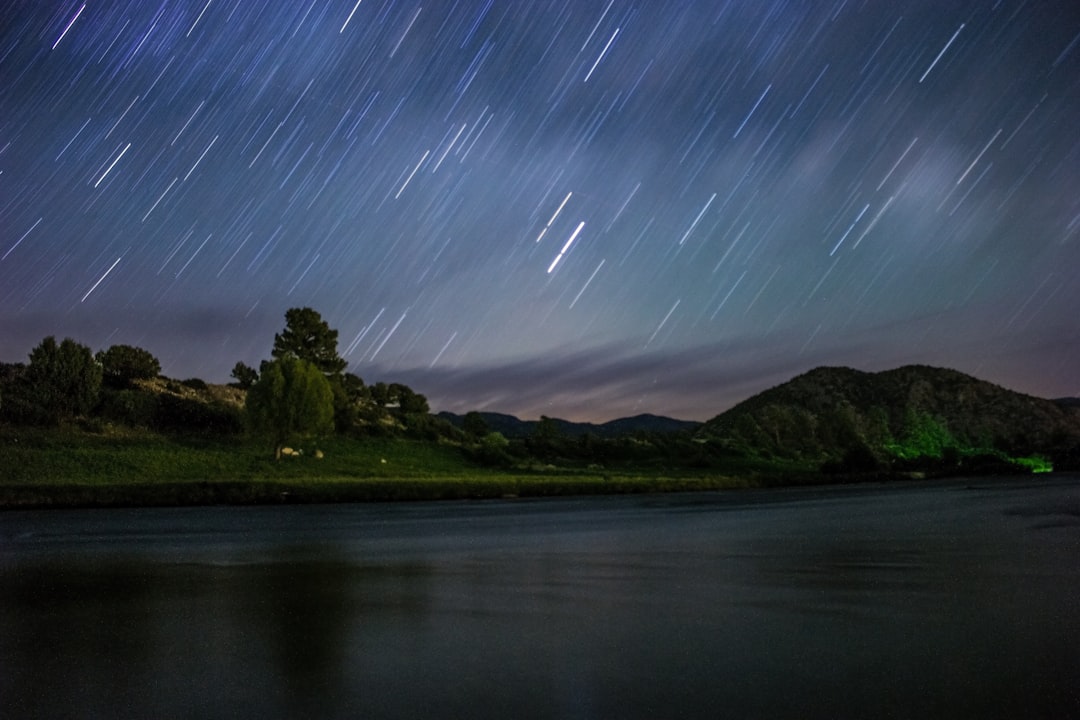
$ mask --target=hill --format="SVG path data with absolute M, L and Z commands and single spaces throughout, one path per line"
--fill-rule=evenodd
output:
M 873 374 L 843 367 L 820 367 L 752 397 L 704 424 L 697 433 L 697 440 L 752 455 L 825 463 L 860 454 L 877 462 L 996 454 L 1003 459 L 1035 455 L 1071 458 L 1080 444 L 1080 415 L 1048 400 L 1027 396 L 953 370 L 921 366 L 907 366 Z
M 610 439 L 628 436 L 637 433 L 674 433 L 697 429 L 701 426 L 700 422 L 679 420 L 667 417 L 648 414 L 641 414 L 635 416 L 617 419 L 601 424 L 575 422 L 554 418 L 552 420 L 559 433 L 565 437 L 576 438 L 589 434 L 601 439 Z M 479 412 L 491 432 L 498 432 L 510 439 L 520 439 L 532 436 L 539 421 L 522 420 L 512 415 L 490 412 Z M 460 428 L 464 425 L 464 416 L 448 412 L 440 412 L 437 416 Z

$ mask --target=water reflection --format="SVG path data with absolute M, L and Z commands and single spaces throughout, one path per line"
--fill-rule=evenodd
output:
M 1048 522 L 1031 508 L 1077 507 L 1078 486 L 1064 484 L 1031 490 L 960 493 L 947 488 L 743 495 L 427 505 L 7 514 L 0 536 L 0 717 L 671 717 L 1078 716 L 1080 569 L 1075 562 L 1080 526 Z

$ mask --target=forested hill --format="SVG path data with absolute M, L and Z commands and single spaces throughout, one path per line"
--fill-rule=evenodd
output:
M 639 432 L 652 433 L 673 433 L 696 429 L 701 426 L 701 422 L 681 420 L 650 414 L 641 414 L 632 417 L 622 418 L 599 424 L 576 422 L 553 418 L 551 420 L 558 433 L 566 437 L 580 437 L 589 433 L 598 438 L 614 438 L 632 435 Z M 494 432 L 498 432 L 508 438 L 527 438 L 534 434 L 539 421 L 529 420 L 522 420 L 512 415 L 492 412 L 478 412 L 477 414 L 484 422 L 487 429 Z M 465 416 L 445 411 L 438 413 L 439 417 L 458 427 L 463 427 Z
M 748 399 L 704 424 L 697 434 L 699 440 L 719 443 L 736 450 L 777 457 L 817 461 L 838 460 L 854 450 L 869 451 L 880 460 L 893 458 L 938 457 L 951 452 L 963 454 L 994 452 L 1016 457 L 1037 454 L 1056 457 L 1073 454 L 1080 443 L 1080 414 L 1055 402 L 1018 393 L 953 370 L 921 366 L 907 366 L 874 374 L 843 367 L 821 367 Z

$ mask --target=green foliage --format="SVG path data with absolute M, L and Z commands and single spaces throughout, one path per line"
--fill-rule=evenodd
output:
M 190 378 L 181 381 L 181 385 L 197 391 L 204 391 L 208 390 L 208 386 L 206 382 L 199 378 Z
M 392 383 L 388 387 L 390 403 L 396 403 L 401 413 L 410 414 L 427 414 L 429 410 L 428 402 L 425 396 L 415 392 L 407 386 L 399 383 Z
M 380 407 L 386 407 L 390 402 L 390 395 L 389 386 L 383 382 L 377 382 L 370 387 L 370 397 L 373 403 Z
M 240 413 L 235 407 L 203 402 L 194 398 L 165 394 L 157 397 L 152 418 L 148 424 L 150 428 L 164 433 L 224 436 L 238 434 L 244 426 Z
M 187 396 L 133 389 L 110 390 L 103 393 L 101 402 L 96 412 L 101 420 L 133 428 L 144 428 L 176 435 L 234 436 L 243 430 L 243 422 L 241 412 L 237 407 Z
M 276 448 L 275 454 L 279 456 L 281 448 L 293 439 L 330 432 L 333 428 L 334 405 L 331 384 L 314 364 L 291 356 L 265 364 L 258 380 L 248 392 L 245 405 L 247 420 L 252 431 L 272 438 Z
M 87 414 L 97 401 L 102 381 L 102 367 L 96 362 L 90 349 L 67 337 L 58 345 L 51 335 L 31 351 L 26 374 L 31 399 L 46 421 L 57 423 L 64 419 Z
M 1033 455 L 1026 457 L 1009 458 L 1012 462 L 1026 468 L 1033 473 L 1041 473 L 1052 472 L 1054 469 L 1053 463 L 1045 457 L 1038 455 Z
M 258 379 L 258 371 L 239 361 L 233 367 L 230 376 L 236 380 L 236 385 L 240 388 L 245 390 L 249 389 Z
M 98 412 L 102 419 L 132 427 L 150 427 L 154 420 L 158 406 L 157 398 L 154 394 L 132 389 L 122 389 L 120 390 L 108 390 L 103 393 L 102 399 Z
M 554 420 L 546 415 L 542 415 L 534 428 L 532 437 L 539 441 L 552 441 L 560 436 L 560 429 Z
M 925 413 L 920 413 L 909 409 L 905 420 L 903 438 L 901 442 L 886 445 L 886 449 L 895 456 L 901 459 L 908 460 L 922 457 L 941 458 L 946 448 L 960 446 L 943 422 Z
M 112 346 L 96 355 L 96 359 L 102 368 L 103 380 L 108 384 L 114 387 L 127 387 L 135 380 L 142 379 L 151 379 L 158 376 L 161 371 L 160 363 L 150 352 L 138 347 L 120 344 Z
M 402 414 L 402 419 L 407 436 L 432 442 L 438 442 L 440 438 L 460 436 L 460 431 L 446 420 L 434 416 L 427 413 Z
M 347 362 L 338 356 L 337 347 L 338 330 L 331 329 L 316 310 L 305 308 L 291 308 L 285 313 L 286 327 L 282 332 L 275 335 L 273 348 L 271 354 L 275 359 L 295 358 L 309 362 L 325 375 L 335 375 L 341 373 L 347 367 Z
M 471 455 L 474 460 L 484 465 L 505 467 L 510 465 L 513 459 L 509 453 L 510 443 L 500 432 L 489 432 L 481 438 Z
M 463 430 L 470 436 L 474 438 L 481 438 L 488 434 L 489 430 L 488 423 L 478 411 L 470 411 L 463 416 L 462 424 Z M 499 437 L 506 439 L 500 434 Z

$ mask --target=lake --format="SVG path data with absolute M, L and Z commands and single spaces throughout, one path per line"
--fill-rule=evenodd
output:
M 0 718 L 365 718 L 1080 717 L 1080 476 L 1049 478 L 619 497 L 398 504 L 5 512 L 0 515 Z

